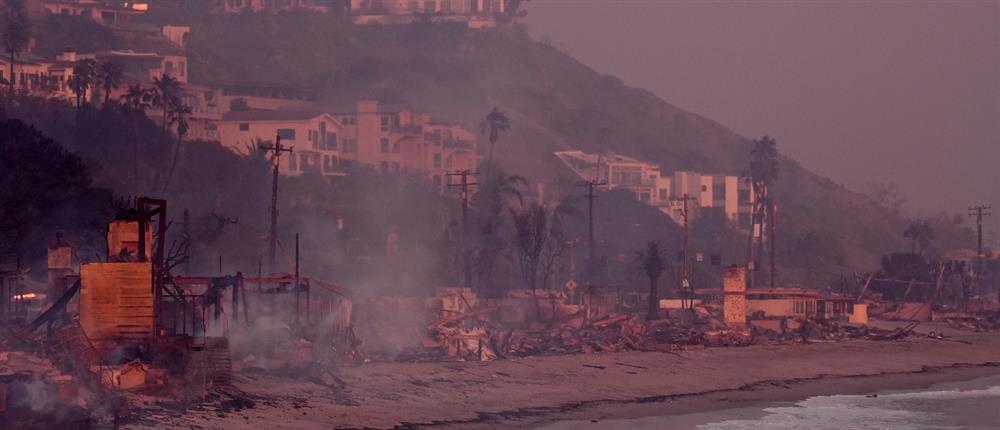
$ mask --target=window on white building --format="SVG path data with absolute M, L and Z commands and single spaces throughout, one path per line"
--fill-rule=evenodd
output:
M 295 140 L 296 136 L 295 129 L 289 129 L 277 129 L 277 136 L 284 140 Z

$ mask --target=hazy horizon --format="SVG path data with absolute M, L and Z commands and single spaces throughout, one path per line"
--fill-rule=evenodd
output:
M 807 168 L 863 193 L 875 182 L 894 182 L 906 197 L 905 212 L 920 215 L 942 212 L 966 214 L 969 205 L 990 204 L 1000 209 L 1000 188 L 996 187 L 996 167 L 1000 162 L 1000 2 L 808 2 L 702 2 L 567 0 L 535 0 L 529 3 L 528 30 L 540 40 L 547 41 L 598 71 L 620 77 L 628 84 L 647 89 L 679 107 L 708 117 L 751 139 L 766 134 L 777 138 L 780 150 Z M 1000 230 L 1000 214 L 986 219 L 986 231 Z

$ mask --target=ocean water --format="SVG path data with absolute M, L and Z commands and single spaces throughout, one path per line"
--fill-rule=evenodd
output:
M 839 430 L 884 429 L 889 430 L 1000 429 L 1000 375 L 967 381 L 938 384 L 923 390 L 909 391 L 885 391 L 870 395 L 841 395 L 819 396 L 792 403 L 774 403 L 701 413 L 620 420 L 588 421 L 571 421 L 556 423 L 542 428 L 549 430 L 576 429 L 694 429 L 698 430 L 791 429 Z

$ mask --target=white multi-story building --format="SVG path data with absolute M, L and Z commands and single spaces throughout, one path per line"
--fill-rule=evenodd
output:
M 465 22 L 470 27 L 492 27 L 496 25 L 497 18 L 507 13 L 507 0 L 350 0 L 350 12 L 353 17 L 353 22 L 357 24 L 404 24 L 426 19 L 433 22 Z
M 707 174 L 688 171 L 678 171 L 670 175 L 663 175 L 659 165 L 612 153 L 602 156 L 575 151 L 558 151 L 554 154 L 583 180 L 603 182 L 602 189 L 625 189 L 631 191 L 637 199 L 657 208 L 679 223 L 683 221 L 684 198 L 688 197 L 689 221 L 696 217 L 699 208 L 721 208 L 729 220 L 740 225 L 749 225 L 752 198 L 751 187 L 746 181 L 735 175 Z

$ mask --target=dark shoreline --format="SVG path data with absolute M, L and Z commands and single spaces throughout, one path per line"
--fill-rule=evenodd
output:
M 421 423 L 405 423 L 397 428 L 403 429 L 422 428 L 468 429 L 473 428 L 512 429 L 533 428 L 561 421 L 597 421 L 613 419 L 627 419 L 668 415 L 681 415 L 747 407 L 764 403 L 800 401 L 810 397 L 839 394 L 866 394 L 888 390 L 906 390 L 923 389 L 939 383 L 963 381 L 1000 374 L 1000 362 L 989 362 L 978 364 L 956 364 L 948 366 L 927 366 L 919 371 L 847 375 L 821 375 L 811 378 L 760 381 L 737 388 L 644 397 L 627 400 L 600 400 L 580 402 L 556 407 L 528 408 L 492 413 L 480 413 L 478 417 L 470 420 Z

